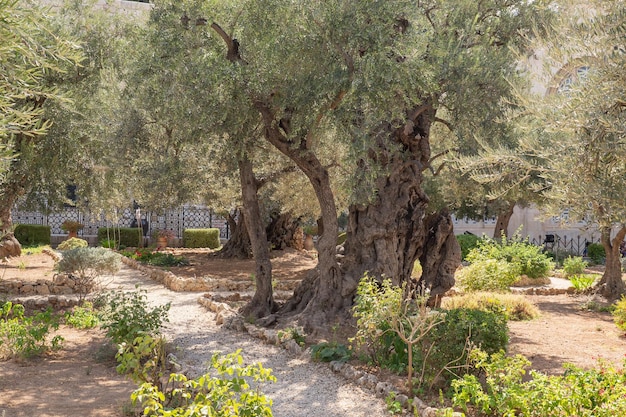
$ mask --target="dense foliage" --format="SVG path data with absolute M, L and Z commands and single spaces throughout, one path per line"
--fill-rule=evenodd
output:
M 484 384 L 474 375 L 467 375 L 452 383 L 454 390 L 454 404 L 467 411 L 471 408 L 476 416 L 504 416 L 551 417 L 567 416 L 590 417 L 612 417 L 626 414 L 626 372 L 603 362 L 598 362 L 599 368 L 588 370 L 565 364 L 565 373 L 561 376 L 549 376 L 531 370 L 529 379 L 525 377 L 526 369 L 531 363 L 520 355 L 508 357 L 502 352 L 490 355 L 480 351 L 473 351 L 472 356 L 475 366 L 485 374 Z
M 468 354 L 473 347 L 479 347 L 490 353 L 505 349 L 508 343 L 508 331 L 503 311 L 484 311 L 469 309 L 457 309 L 434 311 L 421 308 L 413 302 L 403 299 L 402 288 L 394 287 L 388 280 L 380 284 L 368 277 L 360 282 L 353 314 L 357 319 L 357 332 L 354 340 L 359 351 L 367 356 L 370 361 L 382 367 L 401 373 L 406 369 L 415 368 L 419 387 L 431 387 L 436 384 L 448 383 L 458 375 L 473 371 L 468 364 Z M 411 340 L 411 354 L 408 348 L 407 340 Z
M 23 305 L 19 304 L 14 304 L 10 301 L 0 302 L 0 359 L 9 359 L 15 357 L 26 358 L 41 354 L 59 348 L 63 339 L 60 335 L 56 335 L 51 338 L 49 337 L 51 332 L 59 328 L 59 318 L 52 312 L 50 308 L 43 312 L 38 312 L 32 315 L 26 315 Z
M 470 251 L 466 258 L 468 262 L 475 263 L 479 261 L 490 260 L 504 261 L 512 265 L 518 275 L 525 275 L 530 278 L 535 278 L 546 277 L 554 268 L 554 264 L 547 255 L 542 252 L 542 248 L 532 244 L 517 235 L 512 238 L 508 239 L 504 236 L 500 239 L 483 239 L 478 246 Z

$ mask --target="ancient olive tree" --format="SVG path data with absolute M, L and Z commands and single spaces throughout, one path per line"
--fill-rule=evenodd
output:
M 255 112 L 264 139 L 292 161 L 308 177 L 320 207 L 323 232 L 318 242 L 319 263 L 316 274 L 304 281 L 280 314 L 301 313 L 304 322 L 313 327 L 348 315 L 357 285 L 366 270 L 379 277 L 385 274 L 399 284 L 408 280 L 415 260 L 419 258 L 424 270 L 422 281 L 435 297 L 449 289 L 461 255 L 446 211 L 431 212 L 423 188 L 424 175 L 431 167 L 430 131 L 433 124 L 442 123 L 452 126 L 463 121 L 455 116 L 476 108 L 475 117 L 488 121 L 490 106 L 498 106 L 509 85 L 501 79 L 516 68 L 509 47 L 525 43 L 540 2 L 508 1 L 361 2 L 357 1 L 297 2 L 276 0 L 263 2 L 212 3 L 185 1 L 176 4 L 155 2 L 155 13 L 169 12 L 174 16 L 162 33 L 164 38 L 188 40 L 186 33 L 202 30 L 204 35 L 196 45 L 203 52 L 193 57 L 204 60 L 209 70 L 200 87 L 205 94 L 222 95 L 222 107 L 227 117 L 249 120 Z M 351 202 L 345 255 L 339 263 L 336 257 L 337 205 L 329 171 L 335 166 L 322 157 L 337 145 L 349 149 L 340 167 L 351 179 Z M 452 115 L 444 121 L 441 114 Z
M 1 1 L 0 6 L 0 53 L 2 57 L 0 64 L 0 150 L 0 251 L 0 257 L 20 254 L 21 249 L 19 244 L 12 234 L 11 210 L 19 198 L 30 190 L 40 164 L 39 159 L 44 149 L 55 149 L 46 138 L 51 124 L 45 112 L 47 107 L 54 103 L 59 103 L 62 98 L 62 92 L 58 91 L 59 77 L 63 77 L 76 63 L 80 58 L 80 53 L 68 36 L 55 36 L 44 17 L 37 10 L 15 1 Z

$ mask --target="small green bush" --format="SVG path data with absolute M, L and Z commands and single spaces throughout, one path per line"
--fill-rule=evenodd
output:
M 97 238 L 98 242 L 109 239 L 115 241 L 117 247 L 140 247 L 143 240 L 142 230 L 139 228 L 117 228 L 113 229 L 109 228 L 98 228 Z
M 587 255 L 591 260 L 595 264 L 600 264 L 604 263 L 606 256 L 605 250 L 603 245 L 598 243 L 591 243 L 587 248 Z
M 461 248 L 461 259 L 466 261 L 466 257 L 472 249 L 476 248 L 481 238 L 475 235 L 471 234 L 463 234 L 455 236 Z
M 418 376 L 420 385 L 431 384 L 439 377 L 445 382 L 470 370 L 462 366 L 466 360 L 470 346 L 480 346 L 488 352 L 496 352 L 507 347 L 508 339 L 508 331 L 505 315 L 501 312 L 497 313 L 463 309 L 450 309 L 425 313 L 444 318 L 432 322 L 437 324 L 429 329 L 425 327 L 421 338 L 413 344 L 413 366 Z M 402 309 L 403 299 L 402 289 L 392 285 L 386 280 L 381 284 L 365 276 L 358 285 L 354 313 L 357 320 L 357 332 L 354 339 L 356 346 L 368 356 L 372 362 L 384 368 L 401 373 L 405 372 L 409 363 L 407 345 L 393 329 L 392 322 L 404 315 L 403 323 L 409 328 L 412 318 L 406 315 L 408 310 Z
M 220 230 L 217 228 L 208 228 L 206 229 L 185 229 L 183 232 L 183 239 L 184 247 L 189 248 L 206 248 L 215 249 L 220 247 Z
M 322 342 L 311 347 L 311 354 L 313 359 L 318 361 L 325 362 L 337 361 L 342 362 L 346 362 L 351 359 L 352 354 L 351 350 L 345 345 L 334 342 Z
M 27 358 L 41 354 L 51 350 L 59 349 L 63 338 L 57 335 L 52 338 L 48 345 L 48 336 L 52 330 L 57 330 L 59 326 L 59 317 L 53 314 L 50 308 L 43 312 L 36 313 L 32 316 L 26 316 L 23 305 L 17 304 L 8 301 L 0 304 L 0 359 L 9 359 L 15 357 Z
M 422 349 L 428 348 L 429 360 L 433 369 L 445 369 L 447 364 L 463 364 L 468 360 L 469 348 L 477 347 L 486 352 L 495 353 L 506 349 L 509 339 L 507 322 L 504 314 L 470 309 L 453 309 L 445 311 L 445 321 L 433 329 Z M 448 381 L 457 377 L 454 372 L 450 372 L 441 376 Z M 421 355 L 425 355 L 428 351 L 423 351 Z M 466 372 L 472 370 L 467 368 Z M 460 374 L 464 373 L 461 369 Z
M 121 269 L 121 262 L 119 255 L 104 248 L 79 247 L 64 252 L 62 257 L 55 266 L 55 270 L 60 273 L 64 273 L 72 275 L 76 283 L 75 290 L 81 295 L 81 299 L 87 294 L 95 290 L 97 278 L 101 275 L 106 274 L 115 274 Z
M 483 260 L 492 259 L 503 261 L 515 265 L 519 275 L 525 275 L 530 278 L 537 278 L 546 277 L 551 272 L 555 265 L 542 251 L 540 247 L 529 243 L 528 241 L 517 235 L 510 239 L 503 236 L 500 241 L 492 239 L 484 239 L 479 242 L 478 246 L 470 251 L 465 259 L 471 263 Z
M 88 247 L 88 243 L 86 240 L 79 238 L 74 238 L 74 237 L 66 240 L 60 243 L 57 247 L 58 250 L 63 251 L 79 248 L 81 248 Z
M 155 335 L 159 333 L 164 322 L 169 322 L 168 313 L 170 308 L 170 304 L 150 308 L 147 300 L 146 291 L 136 291 L 128 293 L 119 291 L 105 294 L 98 298 L 97 302 L 101 307 L 99 317 L 102 323 L 101 327 L 106 330 L 106 334 L 114 343 L 119 344 L 123 343 L 132 344 L 135 338 L 143 334 Z
M 457 280 L 459 287 L 466 291 L 510 291 L 510 286 L 517 280 L 520 275 L 518 265 L 503 260 L 491 259 L 482 259 L 476 261 L 460 270 L 457 274 Z
M 171 374 L 169 379 L 177 389 L 162 390 L 156 385 L 148 383 L 143 384 L 130 396 L 134 404 L 140 404 L 145 415 L 178 417 L 203 415 L 210 416 L 272 417 L 272 400 L 266 397 L 260 390 L 259 383 L 276 381 L 270 370 L 263 367 L 260 363 L 255 365 L 245 365 L 239 351 L 222 357 L 217 354 L 213 356 L 210 367 L 210 372 L 192 381 L 182 374 Z
M 37 245 L 49 245 L 51 242 L 51 226 L 31 224 L 19 224 L 15 227 L 14 234 L 15 238 L 24 246 Z
M 563 268 L 566 277 L 567 277 L 584 273 L 585 269 L 588 265 L 588 263 L 582 259 L 584 258 L 578 256 L 574 257 L 568 256 L 563 262 Z
M 614 322 L 620 330 L 626 332 L 626 296 L 623 296 L 619 301 L 615 303 L 615 307 L 613 309 L 611 313 L 613 317 Z

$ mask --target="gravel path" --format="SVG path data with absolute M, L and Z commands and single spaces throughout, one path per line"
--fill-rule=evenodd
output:
M 108 289 L 134 290 L 137 285 L 148 292 L 148 299 L 155 305 L 161 305 L 171 301 L 169 316 L 170 321 L 165 328 L 164 333 L 168 341 L 172 342 L 177 350 L 175 354 L 182 364 L 183 369 L 193 376 L 203 373 L 207 363 L 215 352 L 229 353 L 241 348 L 245 362 L 251 363 L 261 362 L 264 367 L 272 369 L 277 382 L 263 386 L 262 390 L 273 400 L 272 410 L 275 417 L 337 417 L 341 416 L 360 417 L 369 417 L 388 416 L 385 403 L 371 392 L 363 389 L 331 371 L 326 364 L 318 364 L 304 358 L 294 357 L 282 348 L 267 344 L 246 334 L 225 329 L 215 324 L 214 314 L 197 303 L 201 293 L 184 293 L 174 292 L 126 266 L 121 270 L 108 285 Z

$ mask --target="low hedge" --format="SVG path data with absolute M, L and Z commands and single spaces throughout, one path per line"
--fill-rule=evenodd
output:
M 110 240 L 115 240 L 118 247 L 140 247 L 143 239 L 142 230 L 138 228 L 98 228 L 98 242 L 109 239 Z
M 203 229 L 185 229 L 183 232 L 183 244 L 185 248 L 206 248 L 215 249 L 220 247 L 220 230 L 217 228 L 207 228 Z
M 28 246 L 41 244 L 42 245 L 49 245 L 51 242 L 51 228 L 50 226 L 34 224 L 18 224 L 15 229 L 14 234 L 15 238 L 19 241 L 21 245 Z

